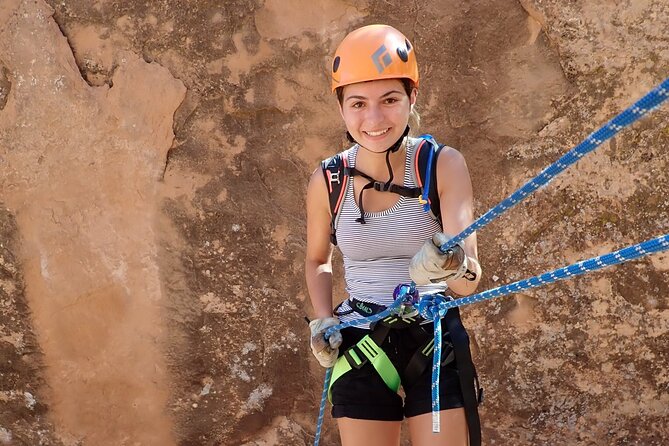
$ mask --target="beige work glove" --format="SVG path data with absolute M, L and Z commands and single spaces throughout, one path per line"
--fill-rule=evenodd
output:
M 327 329 L 340 323 L 338 318 L 334 317 L 325 318 L 312 320 L 309 324 L 311 332 L 311 338 L 310 343 L 312 352 L 322 367 L 328 368 L 333 367 L 338 357 L 338 348 L 342 342 L 342 336 L 340 332 L 336 331 L 326 340 L 324 336 Z
M 431 239 L 426 241 L 420 250 L 415 254 L 410 263 L 409 272 L 412 280 L 418 285 L 427 285 L 431 283 L 456 280 L 464 276 L 467 270 L 467 258 L 462 243 L 458 244 L 444 253 L 440 251 L 439 247 L 449 241 L 451 237 L 441 232 L 436 232 Z

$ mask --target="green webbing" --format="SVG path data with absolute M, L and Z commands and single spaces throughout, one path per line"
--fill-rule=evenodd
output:
M 332 396 L 331 394 L 332 386 L 336 380 L 346 373 L 352 369 L 352 368 L 345 356 L 341 355 L 337 360 L 334 366 L 328 389 L 328 399 L 332 404 Z
M 429 356 L 432 352 L 434 348 L 434 338 L 432 338 L 428 344 L 422 349 L 421 353 L 425 356 Z
M 400 377 L 396 369 L 384 351 L 371 339 L 369 335 L 365 335 L 356 345 L 360 351 L 372 365 L 388 387 L 393 391 L 397 392 L 401 382 Z M 334 366 L 328 390 L 328 399 L 332 402 L 331 392 L 332 386 L 341 376 L 350 371 L 352 367 L 345 355 L 341 355 L 338 359 Z M 356 363 L 357 366 L 365 362 L 358 356 L 355 348 L 350 348 L 347 352 Z

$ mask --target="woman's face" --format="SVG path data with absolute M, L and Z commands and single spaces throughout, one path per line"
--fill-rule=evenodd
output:
M 417 91 L 414 89 L 409 97 L 401 81 L 397 79 L 386 79 L 353 84 L 343 87 L 343 98 L 340 109 L 342 117 L 349 132 L 358 143 L 373 152 L 382 153 L 394 144 L 402 135 L 407 125 L 411 107 L 415 103 Z

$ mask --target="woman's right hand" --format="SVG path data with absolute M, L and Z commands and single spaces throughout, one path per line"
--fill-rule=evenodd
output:
M 333 367 L 338 357 L 338 349 L 342 342 L 342 335 L 338 330 L 331 334 L 328 339 L 325 339 L 325 334 L 328 329 L 339 324 L 339 319 L 335 317 L 328 317 L 326 318 L 316 319 L 312 320 L 309 324 L 311 335 L 310 343 L 312 352 L 322 367 L 329 368 Z

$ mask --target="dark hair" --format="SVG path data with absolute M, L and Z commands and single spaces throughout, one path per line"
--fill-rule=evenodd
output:
M 407 78 L 399 78 L 403 85 L 407 96 L 411 97 L 411 93 L 415 87 L 413 81 Z M 343 92 L 344 86 L 336 88 L 336 94 L 340 105 L 344 104 L 343 103 Z

